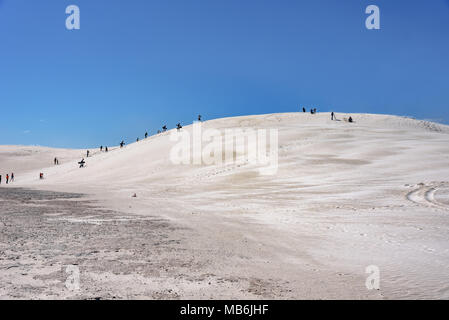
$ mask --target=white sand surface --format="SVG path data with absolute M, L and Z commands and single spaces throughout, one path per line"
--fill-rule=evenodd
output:
M 257 166 L 250 164 L 204 165 L 175 165 L 169 159 L 171 148 L 176 144 L 169 139 L 170 131 L 120 148 L 111 148 L 108 153 L 93 152 L 82 170 L 77 165 L 86 150 L 57 150 L 48 148 L 8 146 L 0 147 L 0 172 L 15 172 L 16 182 L 2 188 L 18 187 L 45 190 L 83 193 L 103 207 L 120 212 L 137 221 L 146 217 L 159 217 L 177 226 L 180 237 L 177 253 L 160 251 L 157 256 L 169 265 L 172 259 L 189 260 L 189 265 L 184 269 L 180 266 L 168 276 L 161 269 L 146 275 L 130 266 L 126 273 L 118 274 L 106 268 L 100 272 L 92 269 L 82 271 L 80 277 L 96 283 L 101 292 L 124 298 L 216 298 L 337 299 L 449 298 L 449 126 L 390 115 L 351 114 L 354 124 L 342 120 L 350 115 L 337 114 L 339 121 L 330 121 L 330 113 L 285 113 L 219 119 L 203 122 L 203 129 L 248 128 L 262 129 L 273 128 L 279 131 L 279 169 L 275 175 L 261 175 Z M 10 285 L 0 290 L 0 297 L 9 297 L 22 280 L 20 274 L 1 269 L 0 280 L 8 278 Z M 376 265 L 380 271 L 380 290 L 368 290 L 365 285 L 366 278 L 365 267 Z M 53 297 L 79 297 L 64 291 L 53 293 Z M 43 298 L 47 296 L 29 293 L 22 289 L 23 296 Z M 55 155 L 62 161 L 58 167 L 51 164 Z M 39 172 L 44 172 L 45 180 L 38 180 Z M 183 130 L 192 131 L 192 126 L 185 126 Z M 73 224 L 82 222 L 71 219 Z

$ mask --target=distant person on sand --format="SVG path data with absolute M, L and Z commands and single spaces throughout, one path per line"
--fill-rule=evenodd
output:
M 44 174 L 42 173 L 40 173 L 39 176 L 40 179 L 43 179 L 44 178 Z
M 10 183 L 9 182 L 9 174 L 7 174 L 6 177 L 6 184 Z
M 148 132 L 145 132 L 145 140 L 148 136 Z
M 334 120 L 334 117 L 336 120 L 334 113 L 335 112 L 331 112 L 331 120 Z
M 138 139 L 137 137 L 136 142 L 139 142 L 139 138 Z
M 177 125 L 177 130 L 179 131 L 182 127 L 182 126 L 179 122 Z
M 162 127 L 164 133 L 167 129 L 167 126 L 165 125 Z
M 122 140 L 120 144 L 120 148 L 123 148 L 124 144 L 125 144 L 123 140 Z
M 9 181 L 13 182 L 14 180 L 14 173 L 11 173 L 11 180 Z
M 106 145 L 105 150 L 105 152 L 108 152 L 108 147 Z
M 200 121 L 201 123 L 202 119 L 201 121 L 202 116 L 200 115 L 198 115 L 198 121 Z
M 314 110 L 312 108 L 310 111 L 311 114 L 314 114 Z
M 89 150 L 87 150 L 87 157 L 89 157 Z
M 353 121 L 352 117 L 350 116 L 348 120 L 348 122 L 352 123 Z
M 100 153 L 103 149 L 103 146 L 100 146 Z
M 305 107 L 302 108 L 304 114 L 306 111 Z
M 2 180 L 2 175 L 0 175 L 0 185 Z
M 84 157 L 80 162 L 77 163 L 80 165 L 79 168 L 83 168 L 85 163 Z

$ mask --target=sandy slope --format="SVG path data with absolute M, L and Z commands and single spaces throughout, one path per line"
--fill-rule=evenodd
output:
M 201 280 L 192 283 L 183 278 L 145 277 L 145 281 L 120 278 L 112 273 L 110 277 L 116 277 L 105 290 L 120 292 L 123 282 L 132 284 L 133 290 L 143 292 L 147 280 L 160 289 L 170 287 L 182 298 L 258 298 L 449 298 L 449 127 L 428 122 L 393 116 L 358 114 L 351 115 L 357 122 L 331 121 L 329 114 L 289 113 L 219 119 L 205 122 L 202 128 L 275 128 L 279 130 L 279 169 L 276 175 L 260 175 L 256 165 L 176 165 L 170 162 L 169 155 L 174 143 L 169 140 L 169 132 L 105 153 L 96 152 L 87 162 L 87 168 L 79 169 L 76 162 L 81 159 L 81 151 L 18 147 L 1 147 L 0 152 L 0 169 L 16 172 L 15 186 L 73 192 L 83 192 L 100 201 L 104 207 L 130 214 L 161 217 L 187 230 L 182 244 L 184 260 L 191 251 L 199 265 L 187 270 Z M 365 286 L 365 268 L 370 265 L 379 266 L 381 274 L 381 290 L 368 291 Z M 227 279 L 223 285 L 212 286 L 202 285 L 212 279 Z M 64 161 L 60 166 L 49 166 L 56 152 Z M 85 276 L 100 282 L 101 274 L 92 272 Z M 41 170 L 47 178 L 41 182 L 37 178 Z M 129 274 L 138 277 L 140 272 L 130 270 Z M 348 115 L 337 115 L 340 120 Z M 193 130 L 189 126 L 182 130 Z

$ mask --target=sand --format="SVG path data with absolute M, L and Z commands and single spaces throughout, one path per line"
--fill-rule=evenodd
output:
M 218 119 L 204 122 L 203 129 L 247 128 L 279 130 L 278 169 L 275 175 L 262 175 L 257 165 L 246 163 L 218 165 L 173 164 L 170 160 L 170 151 L 176 143 L 169 140 L 171 131 L 105 153 L 95 149 L 82 170 L 76 164 L 85 154 L 85 150 L 64 150 L 38 147 L 0 146 L 0 172 L 15 172 L 15 183 L 0 186 L 0 298 L 139 299 L 228 299 L 412 299 L 449 299 L 449 127 L 435 123 L 388 115 L 351 114 L 356 123 L 342 121 L 350 115 L 337 114 L 339 121 L 330 121 L 330 114 L 286 113 Z M 76 265 L 80 272 L 80 290 L 71 290 L 65 286 L 67 265 Z M 378 266 L 380 273 L 380 288 L 371 290 L 366 288 L 366 266 Z M 51 165 L 55 155 L 60 159 L 60 166 Z M 44 172 L 45 180 L 38 180 L 39 172 Z M 191 133 L 191 125 L 181 129 Z

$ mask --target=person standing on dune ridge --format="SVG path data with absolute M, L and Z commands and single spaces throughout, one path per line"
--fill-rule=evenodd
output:
M 7 174 L 6 177 L 6 184 L 8 184 L 9 180 L 9 174 Z

